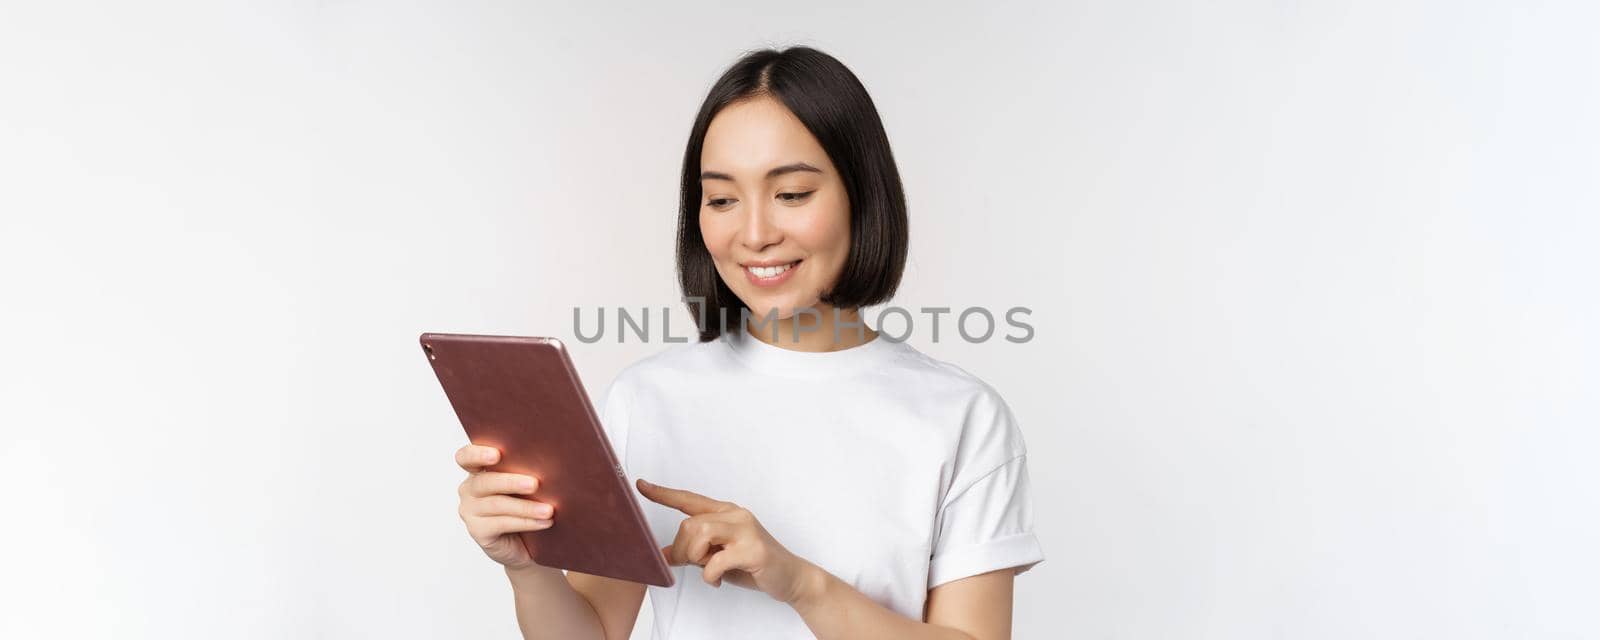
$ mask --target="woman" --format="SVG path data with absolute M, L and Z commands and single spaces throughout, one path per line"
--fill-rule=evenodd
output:
M 699 342 L 674 346 L 625 369 L 611 385 L 600 411 L 609 439 L 646 502 L 646 515 L 677 580 L 672 588 L 650 587 L 658 638 L 1007 638 L 1010 634 L 1013 577 L 1044 559 L 1034 534 L 1023 438 L 1002 398 L 976 377 L 865 327 L 859 308 L 888 300 L 898 286 L 907 250 L 907 220 L 900 180 L 878 112 L 857 78 L 836 59 L 809 47 L 749 53 L 719 78 L 700 110 L 685 153 L 677 250 L 680 285 L 700 328 Z M 539 498 L 536 477 L 482 471 L 499 459 L 494 448 L 468 445 L 455 456 L 470 477 L 461 486 L 461 514 L 471 535 L 511 578 L 521 631 L 528 638 L 629 638 L 647 586 L 533 564 L 512 534 L 549 528 L 557 517 Z

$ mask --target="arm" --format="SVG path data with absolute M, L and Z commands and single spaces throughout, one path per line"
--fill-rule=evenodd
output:
M 632 634 L 646 591 L 646 584 L 572 571 L 567 571 L 567 580 L 573 589 L 591 605 L 604 632 L 605 640 L 626 640 Z
M 841 580 L 817 566 L 808 563 L 807 588 L 791 604 L 819 640 L 865 637 L 886 637 L 934 640 L 1005 640 L 1010 638 L 1014 571 L 1007 568 L 948 582 L 930 590 L 925 611 L 926 623 L 909 619 L 880 605 Z
M 523 638 L 530 640 L 549 638 L 570 638 L 592 640 L 607 640 L 597 611 L 583 595 L 573 588 L 561 570 L 540 565 L 533 565 L 525 568 L 505 568 L 512 585 L 516 617 Z
M 520 631 L 525 639 L 548 638 L 579 638 L 601 640 L 625 640 L 631 635 L 646 590 L 642 584 L 570 571 L 563 577 L 563 570 L 536 565 L 523 569 L 505 569 L 512 584 L 516 615 Z

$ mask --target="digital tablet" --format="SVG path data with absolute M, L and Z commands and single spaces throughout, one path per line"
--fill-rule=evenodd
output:
M 486 470 L 532 475 L 541 481 L 531 499 L 554 505 L 554 524 L 546 529 L 518 534 L 533 560 L 541 565 L 665 587 L 673 585 L 673 577 L 650 530 L 638 502 L 562 343 L 554 338 L 425 333 L 420 336 L 421 347 L 472 443 L 499 448 L 502 460 Z

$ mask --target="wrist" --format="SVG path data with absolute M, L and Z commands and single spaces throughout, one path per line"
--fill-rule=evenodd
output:
M 787 604 L 803 615 L 826 601 L 830 583 L 834 580 L 833 576 L 821 567 L 807 561 L 804 565 L 800 574 L 799 584 L 794 597 Z
M 560 569 L 555 569 L 534 563 L 519 567 L 504 566 L 504 570 L 514 589 L 518 589 L 549 579 L 549 573 L 553 571 L 559 576 L 564 578 Z

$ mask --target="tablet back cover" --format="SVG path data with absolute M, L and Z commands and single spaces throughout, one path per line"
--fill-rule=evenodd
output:
M 554 525 L 544 530 L 518 533 L 533 559 L 541 565 L 660 586 L 672 586 L 673 579 L 626 477 L 562 343 L 553 338 L 424 333 L 419 339 L 434 371 L 471 442 L 501 449 L 501 461 L 486 470 L 533 475 L 541 482 L 532 499 L 554 505 Z

